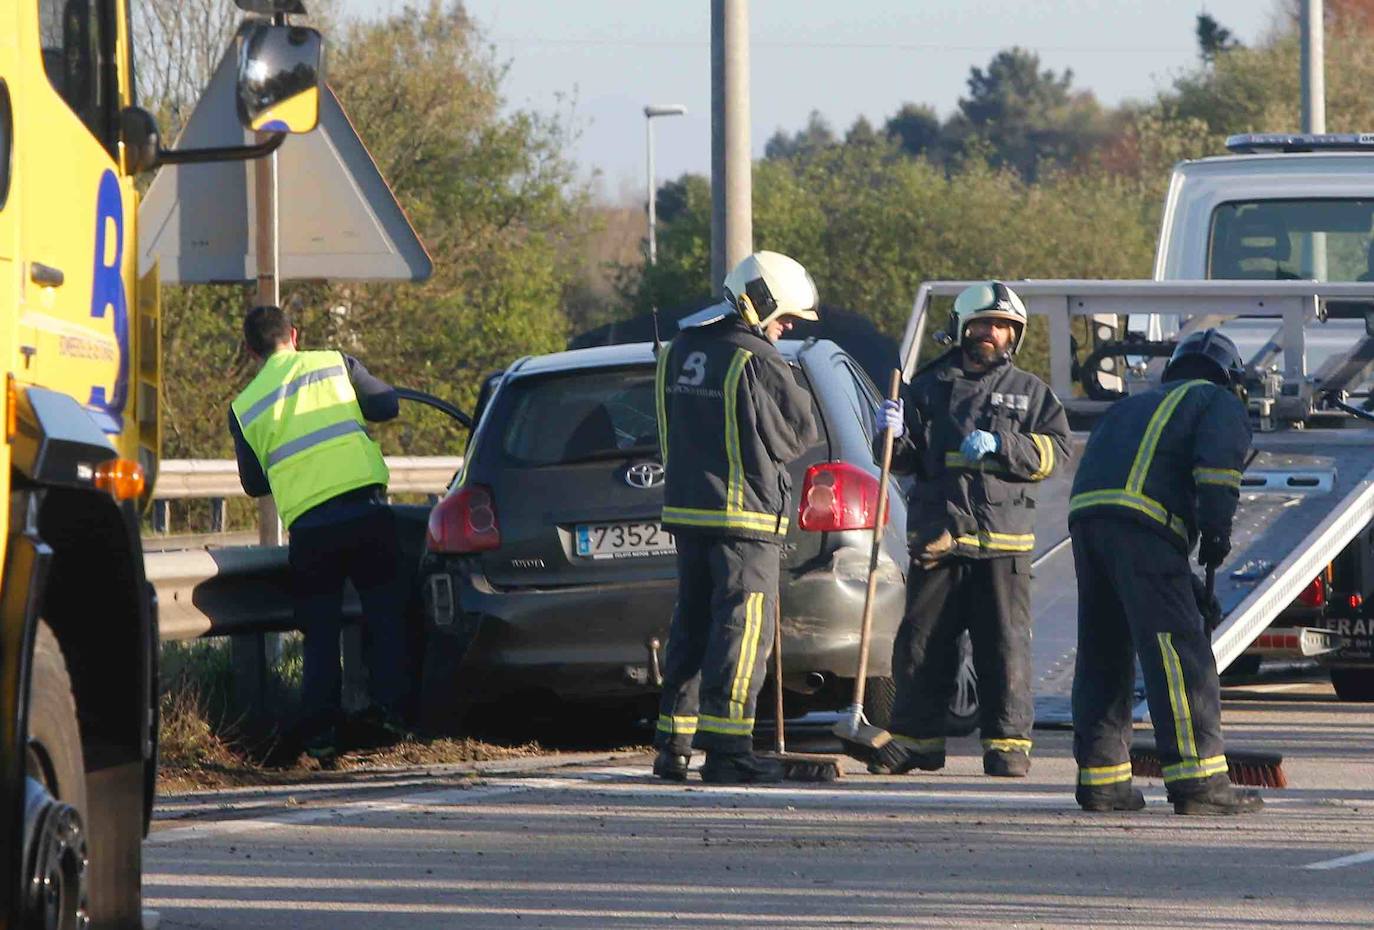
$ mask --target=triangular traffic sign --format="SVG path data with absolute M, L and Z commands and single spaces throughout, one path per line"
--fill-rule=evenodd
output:
M 432 272 L 432 261 L 332 91 L 326 85 L 321 93 L 319 126 L 313 133 L 290 136 L 277 152 L 280 273 L 281 280 L 426 280 Z M 159 170 L 140 206 L 140 269 L 148 269 L 156 259 L 164 284 L 249 283 L 257 279 L 253 162 L 168 165 Z M 252 137 L 238 122 L 235 102 L 236 70 L 231 44 L 176 145 L 184 149 L 252 144 Z

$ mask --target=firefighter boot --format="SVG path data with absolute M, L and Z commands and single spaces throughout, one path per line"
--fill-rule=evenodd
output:
M 918 751 L 903 747 L 895 740 L 891 740 L 878 750 L 873 760 L 869 762 L 868 770 L 871 774 L 884 775 L 893 774 L 897 775 L 910 773 L 914 770 L 935 771 L 944 768 L 946 759 L 944 750 L 926 751 Z
M 1226 774 L 1217 774 L 1205 779 L 1189 779 L 1171 784 L 1167 786 L 1168 797 L 1177 815 L 1232 815 L 1256 812 L 1263 807 L 1263 801 L 1256 791 L 1238 790 L 1230 784 Z
M 1128 781 L 1105 785 L 1078 785 L 1075 792 L 1076 799 L 1083 811 L 1094 812 L 1135 811 L 1143 809 L 1146 805 L 1142 791 L 1133 787 Z
M 750 752 L 732 753 L 709 752 L 701 769 L 701 777 L 704 782 L 715 784 L 763 784 L 782 782 L 784 775 L 784 767 L 781 762 L 769 759 L 761 759 Z
M 1028 753 L 1018 750 L 988 750 L 983 757 L 983 767 L 986 775 L 998 777 L 1026 777 L 1030 768 L 1030 759 Z
M 653 775 L 668 781 L 686 782 L 690 758 L 689 754 L 676 753 L 672 749 L 664 747 L 659 749 L 653 765 Z

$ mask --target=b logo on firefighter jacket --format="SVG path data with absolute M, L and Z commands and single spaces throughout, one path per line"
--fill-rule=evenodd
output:
M 269 357 L 256 377 L 234 400 L 231 406 L 246 440 L 263 467 L 283 521 L 288 527 L 305 511 L 347 491 L 388 482 L 389 473 L 378 445 L 369 436 L 341 353 L 330 351 L 299 352 L 282 349 Z
M 733 316 L 712 325 L 685 330 L 659 352 L 656 386 L 660 449 L 666 473 L 662 522 L 675 531 L 693 531 L 781 542 L 789 529 L 790 479 L 785 466 L 816 439 L 809 392 L 798 384 L 774 344 L 752 332 Z

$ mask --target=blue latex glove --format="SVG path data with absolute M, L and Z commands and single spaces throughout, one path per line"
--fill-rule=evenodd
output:
M 975 430 L 968 435 L 962 443 L 960 451 L 968 461 L 979 461 L 983 456 L 1000 451 L 1000 442 L 996 434 L 983 430 Z
M 875 429 L 880 432 L 885 429 L 891 428 L 894 440 L 905 434 L 904 404 L 902 400 L 893 401 L 889 399 L 883 401 L 881 405 L 875 412 Z

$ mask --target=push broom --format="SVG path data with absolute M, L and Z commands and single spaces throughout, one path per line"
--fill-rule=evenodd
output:
M 841 777 L 840 758 L 834 755 L 787 752 L 784 732 L 783 671 L 780 601 L 775 613 L 775 626 L 773 656 L 773 673 L 775 688 L 775 748 L 772 756 L 784 766 L 784 779 L 791 781 L 814 782 L 833 782 Z
M 884 427 L 881 465 L 865 598 L 861 618 L 857 669 L 855 678 L 853 701 L 831 731 L 843 745 L 847 754 L 863 762 L 872 762 L 877 754 L 892 739 L 889 732 L 868 722 L 863 711 L 863 703 L 877 581 L 877 566 L 881 550 L 882 531 L 885 520 L 894 435 L 891 427 Z M 898 401 L 901 384 L 901 371 L 893 370 L 888 397 Z
M 1277 788 L 1285 788 L 1289 785 L 1282 764 L 1282 757 L 1280 753 L 1257 751 L 1228 751 L 1226 755 L 1228 780 L 1235 785 Z M 1142 743 L 1131 746 L 1130 756 L 1133 776 L 1162 778 L 1164 774 L 1162 759 L 1155 744 Z M 1208 564 L 1206 568 L 1204 601 L 1199 606 L 1206 620 L 1208 613 L 1214 611 L 1215 567 Z M 1209 634 L 1215 624 L 1208 622 Z

